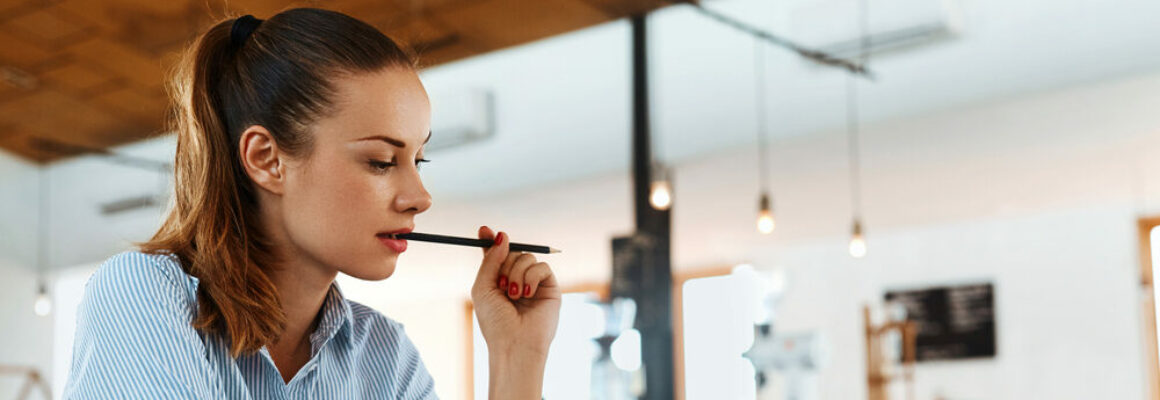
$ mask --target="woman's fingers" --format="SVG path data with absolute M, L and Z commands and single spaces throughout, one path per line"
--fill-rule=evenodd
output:
M 481 288 L 492 285 L 499 279 L 501 268 L 509 255 L 508 240 L 507 235 L 501 232 L 494 237 L 497 243 L 485 250 L 483 260 L 477 275 L 476 285 Z M 490 233 L 490 229 L 482 227 L 479 232 L 479 237 L 483 240 L 485 233 Z
M 498 284 L 500 288 L 506 292 L 508 290 L 510 278 L 510 272 L 516 258 L 523 253 L 519 252 L 509 252 L 506 258 L 501 265 L 499 271 Z
M 496 244 L 484 250 L 484 259 L 477 277 L 477 286 L 484 285 L 493 285 L 504 293 L 511 299 L 532 298 L 543 288 L 556 288 L 555 278 L 548 263 L 537 261 L 533 254 L 522 252 L 513 252 L 509 251 L 510 239 L 505 233 L 495 233 L 489 228 L 484 226 L 479 229 L 478 238 L 487 240 L 496 239 Z
M 530 291 L 529 287 L 525 286 L 525 274 L 529 267 L 536 263 L 535 257 L 529 253 L 517 253 L 518 255 L 515 259 L 507 276 L 509 281 L 507 292 L 509 298 L 513 299 L 517 299 L 523 296 L 525 291 Z
M 485 240 L 493 240 L 495 237 L 495 233 L 489 227 L 485 226 L 481 226 L 478 233 L 478 238 Z M 481 248 L 481 251 L 486 255 L 488 250 L 492 247 Z
M 530 266 L 526 271 L 523 279 L 528 288 L 522 296 L 528 298 L 533 298 L 540 288 L 549 287 L 555 287 L 555 282 L 554 275 L 550 268 L 549 264 L 545 262 L 539 262 Z

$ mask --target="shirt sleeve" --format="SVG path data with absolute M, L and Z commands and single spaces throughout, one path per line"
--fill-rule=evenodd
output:
M 187 290 L 178 285 L 177 267 L 166 266 L 154 257 L 140 253 L 122 253 L 106 261 L 89 280 L 78 309 L 73 359 L 64 393 L 65 399 L 115 398 L 196 399 L 213 398 L 211 372 L 204 343 L 191 324 L 196 305 L 191 303 Z

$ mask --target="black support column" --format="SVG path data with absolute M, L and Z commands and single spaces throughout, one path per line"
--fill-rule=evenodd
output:
M 642 362 L 646 379 L 646 391 L 642 398 L 648 400 L 670 400 L 674 398 L 674 374 L 671 290 L 672 282 L 670 256 L 671 221 L 670 210 L 660 211 L 651 207 L 649 200 L 651 177 L 651 161 L 648 86 L 646 15 L 639 15 L 631 18 L 632 33 L 633 129 L 632 150 L 633 198 L 637 231 L 632 237 L 614 239 L 614 265 L 613 296 L 632 297 L 637 305 L 635 327 L 642 335 Z

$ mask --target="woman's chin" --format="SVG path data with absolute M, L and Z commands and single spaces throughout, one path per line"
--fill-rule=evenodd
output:
M 396 262 L 396 257 L 391 257 L 390 259 L 382 260 L 375 263 L 360 265 L 359 267 L 347 269 L 342 271 L 345 274 L 358 279 L 372 281 L 377 281 L 386 279 L 392 275 L 395 270 Z

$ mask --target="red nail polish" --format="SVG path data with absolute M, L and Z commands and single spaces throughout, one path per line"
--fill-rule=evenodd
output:
M 506 276 L 501 276 L 499 282 L 499 287 L 504 288 L 502 287 L 507 287 L 508 280 Z
M 514 282 L 511 282 L 510 285 L 509 293 L 511 296 L 515 296 L 519 294 L 519 291 L 518 284 Z
M 525 284 L 524 287 L 524 292 L 523 296 L 526 297 L 530 296 L 531 289 L 529 284 Z
M 503 240 L 504 233 L 503 232 L 499 232 L 501 233 L 498 233 L 495 239 L 495 244 L 500 244 Z

